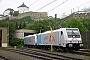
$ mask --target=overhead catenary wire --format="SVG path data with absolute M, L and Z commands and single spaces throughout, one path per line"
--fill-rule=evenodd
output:
M 34 4 L 40 0 L 36 0 L 36 1 L 32 3 L 29 7 L 33 5 Z
M 47 12 L 50 12 L 58 7 L 68 1 L 69 0 L 67 0 L 62 3 L 58 5 L 49 11 Z
M 36 11 L 40 10 L 53 3 L 58 0 L 54 0 L 44 6 L 36 10 Z
M 73 9 L 74 9 L 78 8 L 79 11 L 79 6 L 80 7 L 86 4 L 90 3 L 90 1 L 89 1 L 85 3 L 73 8 L 63 13 L 66 13 L 72 10 Z

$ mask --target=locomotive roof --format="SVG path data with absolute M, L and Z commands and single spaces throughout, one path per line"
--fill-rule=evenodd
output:
M 63 30 L 70 29 L 79 29 L 77 28 L 62 28 L 58 29 L 52 31 L 54 32 L 63 31 Z M 45 31 L 47 32 L 40 33 L 38 34 L 42 34 L 51 33 L 51 31 Z
M 35 34 L 26 36 L 25 37 L 36 36 L 38 34 Z

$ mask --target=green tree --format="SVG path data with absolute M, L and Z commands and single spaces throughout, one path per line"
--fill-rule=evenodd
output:
M 37 30 L 38 34 L 39 33 L 41 29 L 41 32 L 43 32 L 47 30 L 49 24 L 48 21 L 44 20 L 43 21 L 39 20 L 40 21 L 35 21 L 34 24 L 34 28 L 35 26 L 34 30 Z
M 6 22 L 3 20 L 1 20 L 0 23 L 0 27 L 8 27 L 7 22 Z
M 66 27 L 71 28 L 79 28 L 80 32 L 87 32 L 88 30 L 87 29 L 79 19 L 71 19 L 70 21 L 69 19 L 66 25 Z
M 18 25 L 22 23 L 23 26 L 23 22 L 26 26 L 26 24 L 33 23 L 35 21 L 33 20 L 32 20 L 30 16 L 25 16 L 27 17 L 24 17 L 20 19 L 14 19 L 9 21 L 12 22 L 17 22 Z M 24 26 L 24 28 L 25 28 L 25 27 Z
M 19 12 L 18 11 L 14 11 L 13 16 L 18 16 L 19 14 Z
M 26 27 L 26 23 L 24 22 L 23 21 L 22 28 L 25 28 Z
M 90 30 L 90 19 L 84 18 L 86 19 L 83 19 L 81 20 L 84 26 L 89 30 Z
M 5 28 L 9 29 L 9 38 L 12 38 L 13 33 L 15 30 L 15 23 L 13 22 L 9 22 L 8 20 L 8 22 L 3 20 L 1 21 L 0 22 L 0 27 L 7 27 Z
M 10 11 L 10 15 L 13 16 L 13 11 Z
M 26 25 L 26 29 L 32 29 L 37 31 L 38 34 L 40 31 L 43 32 L 49 30 L 50 30 L 50 28 L 51 26 L 54 30 L 54 26 L 57 30 L 57 28 L 60 28 L 60 23 L 61 21 L 58 17 L 55 22 L 55 18 L 45 18 L 47 19 L 36 21 L 35 21 L 32 23 Z M 56 26 L 55 27 L 55 25 L 56 25 Z
M 29 23 L 31 24 L 27 24 L 25 28 L 26 29 L 35 30 L 34 24 L 32 23 L 33 24 Z
M 26 16 L 26 17 L 21 18 L 19 21 L 27 23 L 32 23 L 33 21 L 30 16 Z
M 10 46 L 23 46 L 24 40 L 22 39 L 16 38 L 12 38 L 9 42 Z
M 69 21 L 67 20 L 61 20 L 60 25 L 64 28 L 66 28 L 66 26 Z
M 10 39 L 14 38 L 12 37 L 14 33 L 13 33 L 15 30 L 15 23 L 13 22 L 9 22 L 9 39 Z M 8 25 L 7 24 L 7 26 L 8 26 Z
M 19 29 L 19 27 L 17 26 L 19 26 L 17 22 L 15 24 L 15 29 Z
M 19 29 L 22 29 L 22 23 L 19 24 Z

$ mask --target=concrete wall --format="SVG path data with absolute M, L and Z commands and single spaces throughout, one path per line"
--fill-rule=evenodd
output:
M 90 30 L 87 32 L 85 32 L 81 33 L 84 46 L 85 49 L 90 49 Z
M 48 16 L 47 12 L 30 12 L 32 11 L 28 12 L 22 13 L 15 17 L 13 16 L 9 16 L 9 20 L 14 19 L 18 19 L 28 16 L 30 16 L 32 20 L 42 20 L 48 17 Z M 2 16 L 4 17 L 0 17 L 0 20 L 6 19 L 8 17 Z
M 14 33 L 13 37 L 16 38 L 24 39 L 24 33 L 30 33 L 34 34 L 35 32 L 35 30 L 30 30 L 22 29 L 20 30 L 16 30 Z
M 0 30 L 2 30 L 2 47 L 7 47 L 8 43 L 7 36 L 7 28 L 0 27 Z
M 30 16 L 32 18 L 30 19 L 37 20 L 42 20 L 46 18 L 47 16 L 48 18 L 48 16 L 47 12 L 28 12 L 20 14 L 16 17 L 13 18 L 19 19 L 22 18 L 26 16 Z
M 90 12 L 75 12 L 70 15 L 64 18 L 61 19 L 63 20 L 69 20 L 73 18 L 80 19 L 86 18 L 90 18 Z

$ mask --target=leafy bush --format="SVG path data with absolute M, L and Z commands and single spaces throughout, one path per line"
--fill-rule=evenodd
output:
M 10 46 L 23 46 L 24 40 L 22 39 L 16 38 L 12 38 L 9 42 Z

